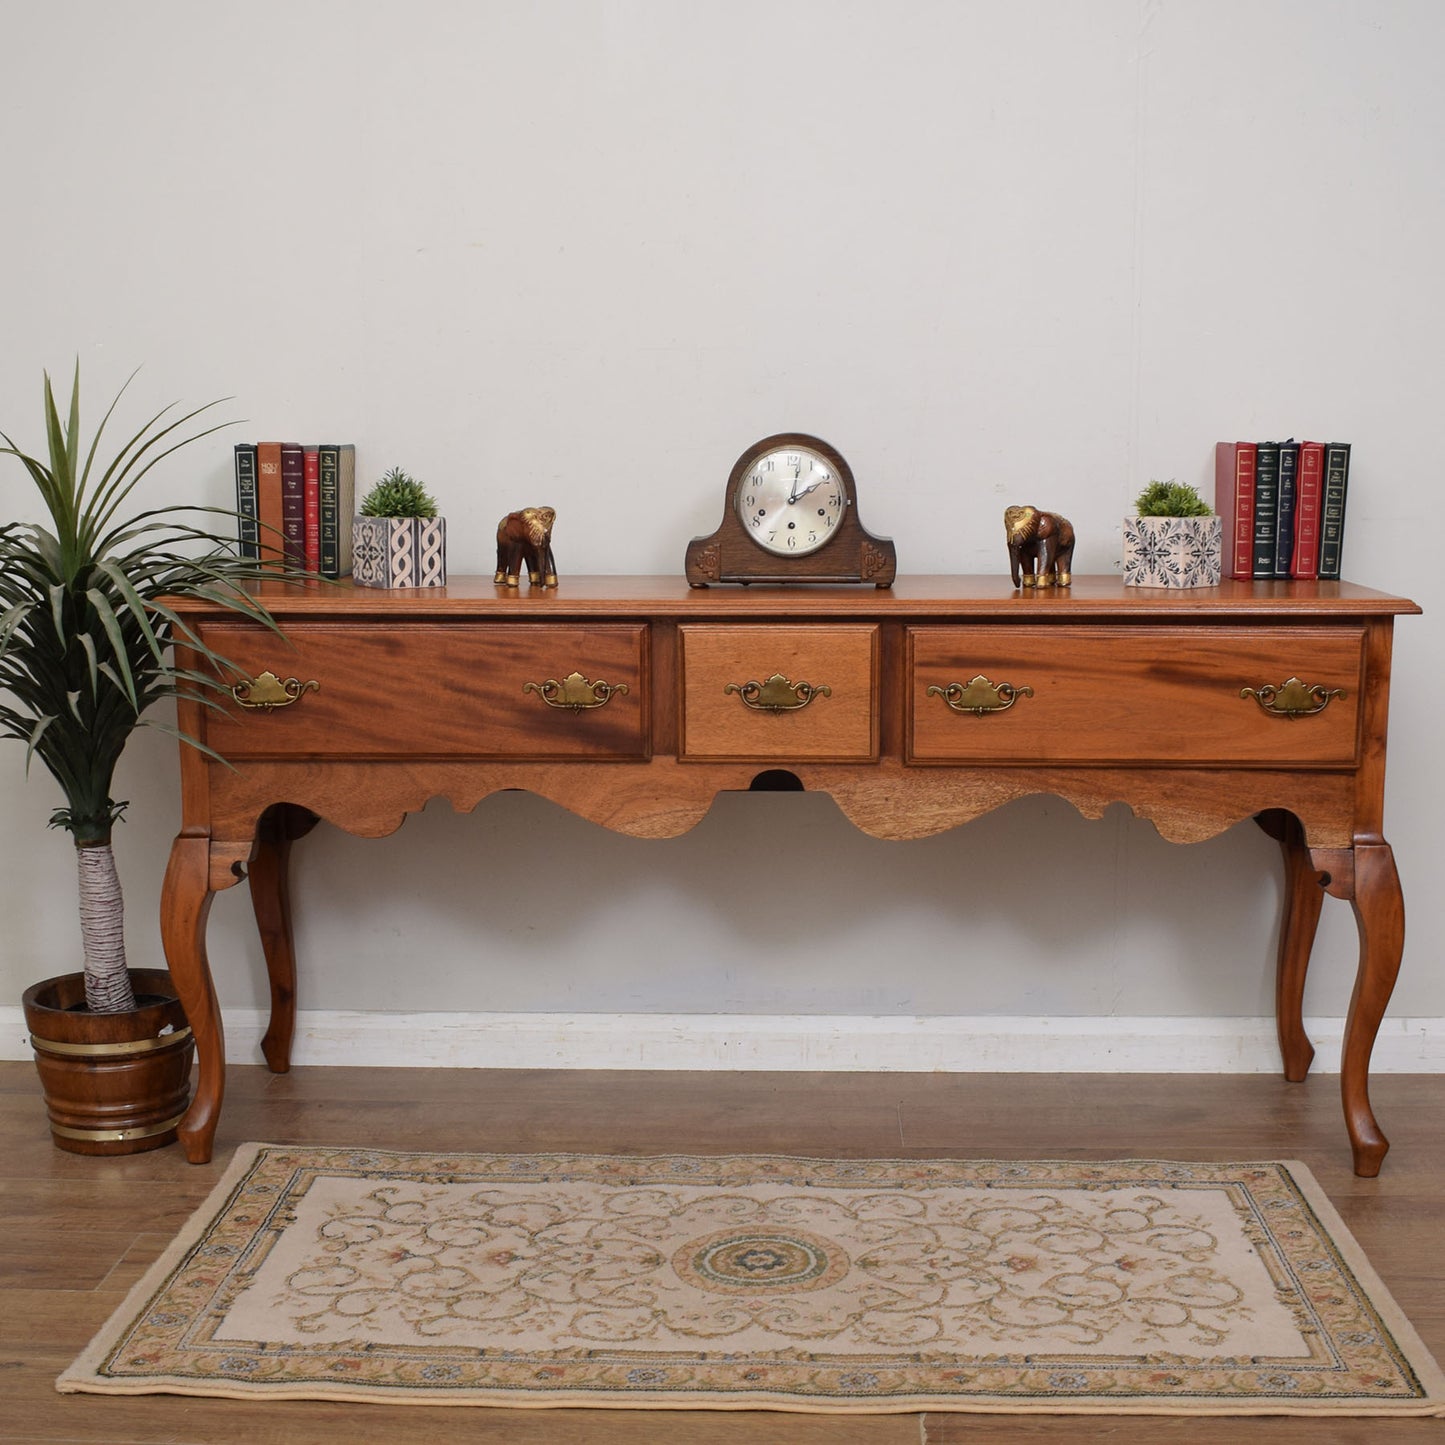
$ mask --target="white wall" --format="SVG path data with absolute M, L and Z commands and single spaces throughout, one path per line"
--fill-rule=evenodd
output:
M 1435 757 L 1445 692 L 1438 627 L 1443 591 L 1433 548 L 1392 546 L 1392 530 L 1437 503 L 1445 202 L 1440 180 L 1445 9 L 1432 0 L 1096 0 L 1092 3 L 597 0 L 544 3 L 51 3 L 0 0 L 3 342 L 0 346 L 0 428 L 39 449 L 40 368 L 65 377 L 79 355 L 91 417 L 138 362 L 133 409 L 231 394 L 243 425 L 159 473 L 144 500 L 229 500 L 231 439 L 355 439 L 366 478 L 398 462 L 429 482 L 448 514 L 452 571 L 483 572 L 496 517 L 522 503 L 553 503 L 562 572 L 680 572 L 685 541 L 716 526 L 728 467 L 750 441 L 781 428 L 821 433 L 850 459 L 869 527 L 895 538 L 902 571 L 1002 571 L 1001 507 L 1033 500 L 1074 518 L 1080 573 L 1113 569 L 1126 501 L 1152 476 L 1210 484 L 1215 439 L 1293 434 L 1355 443 L 1346 571 L 1354 580 L 1416 597 L 1428 615 L 1398 624 L 1388 820 L 1405 884 L 1411 931 L 1393 1015 L 1445 1019 Z M 1038 798 L 924 843 L 882 844 L 853 832 L 825 796 L 727 796 L 686 839 L 657 844 L 610 835 L 533 798 L 499 795 L 465 818 L 439 804 L 379 843 L 321 828 L 295 851 L 303 1009 L 700 1014 L 1266 1016 L 1281 882 L 1274 845 L 1248 825 L 1203 846 L 1172 848 L 1119 807 L 1097 823 Z M 77 961 L 70 844 L 43 826 L 56 797 L 13 744 L 0 771 L 0 1000 Z M 159 959 L 155 901 L 178 806 L 172 742 L 151 732 L 127 754 L 116 795 L 133 800 L 119 843 L 134 964 Z M 260 957 L 242 888 L 218 897 L 210 937 L 222 1003 L 243 1010 L 263 1001 Z M 1343 1014 L 1356 960 L 1349 909 L 1327 904 L 1306 1011 Z M 758 841 L 805 860 L 810 883 L 849 879 L 836 914 L 802 919 L 756 861 Z M 29 506 L 21 473 L 5 469 L 0 516 Z

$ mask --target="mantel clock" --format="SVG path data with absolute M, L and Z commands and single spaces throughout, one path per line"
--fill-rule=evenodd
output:
M 869 534 L 858 519 L 855 481 L 845 458 L 825 441 L 805 433 L 774 434 L 753 444 L 737 459 L 727 481 L 722 522 L 712 535 L 696 538 L 688 545 L 684 568 L 689 585 L 700 588 L 719 581 L 741 583 L 786 581 L 872 583 L 879 587 L 890 587 L 896 576 L 896 556 L 893 541 Z

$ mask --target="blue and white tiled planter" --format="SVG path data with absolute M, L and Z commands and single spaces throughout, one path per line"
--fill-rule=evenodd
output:
M 1123 579 L 1126 585 L 1175 588 L 1218 585 L 1222 571 L 1222 519 L 1215 515 L 1200 517 L 1126 517 L 1123 526 Z
M 353 521 L 352 578 L 356 585 L 386 588 L 409 588 L 446 585 L 445 519 L 394 518 L 357 516 Z

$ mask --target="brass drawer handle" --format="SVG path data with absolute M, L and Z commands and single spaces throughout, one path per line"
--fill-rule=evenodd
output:
M 939 696 L 952 711 L 979 716 L 987 713 L 1007 710 L 1021 697 L 1033 697 L 1033 688 L 1027 685 L 1016 687 L 1008 683 L 992 683 L 982 674 L 976 676 L 966 685 L 955 682 L 944 687 L 935 685 L 927 687 L 926 696 Z
M 523 685 L 523 693 L 536 692 L 549 707 L 575 712 L 604 706 L 615 695 L 628 694 L 628 685 L 624 683 L 614 685 L 602 680 L 590 682 L 579 672 L 575 671 L 560 681 L 554 678 L 541 683 L 528 682 Z
M 761 684 L 754 679 L 743 684 L 729 683 L 724 686 L 724 694 L 737 694 L 745 706 L 754 710 L 776 712 L 800 709 L 807 706 L 816 696 L 831 696 L 831 688 L 825 685 L 815 686 L 805 681 L 794 683 L 781 674 L 774 674 Z
M 264 671 L 255 678 L 241 681 L 232 688 L 232 695 L 239 706 L 248 709 L 270 711 L 292 704 L 306 692 L 319 691 L 319 682 L 314 679 L 302 682 L 293 676 L 281 681 L 271 671 Z
M 1239 694 L 1242 699 L 1253 698 L 1263 710 L 1271 715 L 1293 719 L 1322 712 L 1333 698 L 1346 696 L 1345 690 L 1340 688 L 1327 688 L 1322 685 L 1306 685 L 1297 677 L 1291 677 L 1279 687 L 1267 685 L 1258 688 L 1244 687 Z

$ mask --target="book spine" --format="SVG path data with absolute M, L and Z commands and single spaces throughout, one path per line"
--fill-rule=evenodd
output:
M 350 576 L 352 570 L 353 521 L 355 506 L 356 453 L 354 444 L 344 444 L 339 448 L 338 499 L 338 514 L 340 531 L 338 541 L 338 577 Z
M 1297 473 L 1299 445 L 1292 440 L 1280 445 L 1280 449 L 1274 577 L 1284 579 L 1290 577 L 1295 543 L 1295 518 L 1297 503 Z
M 1276 443 L 1258 443 L 1256 454 L 1256 479 L 1253 536 L 1252 575 L 1255 579 L 1272 579 L 1275 574 L 1275 565 L 1280 445 Z
M 257 445 L 258 524 L 260 560 L 267 565 L 279 565 L 284 562 L 281 443 L 264 442 Z
M 1295 545 L 1290 576 L 1302 580 L 1313 580 L 1319 576 L 1319 551 L 1324 448 L 1320 443 L 1306 442 L 1300 445 L 1295 516 Z
M 340 448 L 333 444 L 322 444 L 318 449 L 318 543 L 319 557 L 318 570 L 323 577 L 334 579 L 341 575 L 339 569 L 339 539 L 340 535 L 339 484 Z
M 1326 444 L 1324 451 L 1324 478 L 1322 496 L 1319 575 L 1321 580 L 1339 580 L 1341 576 L 1341 557 L 1351 449 L 1350 444 Z
M 303 484 L 304 562 L 307 572 L 318 573 L 320 568 L 320 507 L 319 484 L 319 448 L 306 446 L 303 453 Z
M 281 448 L 282 524 L 285 560 L 291 567 L 302 568 L 305 564 L 304 476 L 305 469 L 303 448 L 298 444 L 283 444 Z
M 1235 514 L 1237 443 L 1216 442 L 1215 454 L 1214 509 L 1222 519 L 1223 545 L 1222 572 L 1225 577 L 1233 576 L 1233 530 Z
M 236 508 L 238 516 L 238 551 L 242 558 L 254 561 L 259 560 L 259 519 L 257 485 L 257 449 L 255 444 L 241 443 L 234 447 L 234 460 L 236 491 Z
M 1221 518 L 1224 531 L 1224 574 L 1229 577 L 1248 580 L 1253 577 L 1253 536 L 1256 451 L 1255 444 L 1243 442 L 1218 442 L 1216 448 L 1215 509 Z

